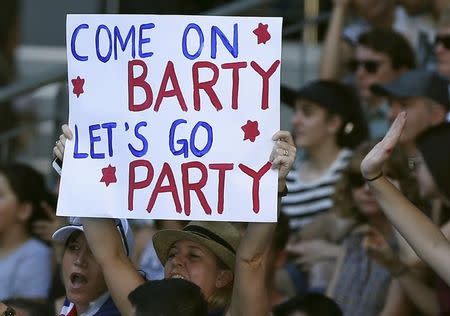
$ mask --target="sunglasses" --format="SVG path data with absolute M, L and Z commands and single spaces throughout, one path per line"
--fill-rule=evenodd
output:
M 436 46 L 440 44 L 442 44 L 445 49 L 449 49 L 450 51 L 450 35 L 437 35 L 435 38 L 435 40 L 434 45 Z
M 363 60 L 351 59 L 348 63 L 347 65 L 350 72 L 355 72 L 362 66 L 367 73 L 373 74 L 377 72 L 381 63 L 380 61 L 374 60 Z

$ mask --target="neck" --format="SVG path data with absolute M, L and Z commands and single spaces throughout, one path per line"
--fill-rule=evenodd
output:
M 327 170 L 330 166 L 336 159 L 341 149 L 337 145 L 334 139 L 329 138 L 328 140 L 314 147 L 308 148 L 308 156 L 307 160 L 314 169 L 321 171 Z
M 79 315 L 87 311 L 87 310 L 89 306 L 89 304 L 75 304 L 76 309 L 77 313 L 77 315 Z
M 0 234 L 0 255 L 5 255 L 17 248 L 27 241 L 30 237 L 28 233 L 25 228 L 21 225 L 16 224 L 12 226 L 8 229 Z
M 412 158 L 416 157 L 417 153 L 417 147 L 416 147 L 414 142 L 406 142 L 402 143 L 402 148 L 405 153 L 406 154 L 408 158 Z

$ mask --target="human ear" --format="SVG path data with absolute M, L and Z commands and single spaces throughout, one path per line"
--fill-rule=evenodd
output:
M 28 202 L 23 202 L 25 203 L 20 203 L 17 214 L 19 220 L 23 222 L 26 222 L 31 218 L 33 209 L 32 204 Z
M 233 274 L 231 270 L 221 270 L 218 275 L 216 279 L 216 287 L 218 288 L 222 288 L 231 283 L 233 279 Z

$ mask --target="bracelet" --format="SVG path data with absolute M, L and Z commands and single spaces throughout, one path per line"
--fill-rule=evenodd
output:
M 364 176 L 364 180 L 370 182 L 374 181 L 382 177 L 383 176 L 383 172 L 381 171 L 377 176 L 370 178 L 365 178 Z

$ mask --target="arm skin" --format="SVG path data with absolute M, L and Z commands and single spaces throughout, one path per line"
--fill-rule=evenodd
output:
M 448 284 L 450 284 L 450 245 L 446 238 L 437 226 L 422 212 L 417 208 L 389 181 L 385 177 L 381 177 L 376 180 L 368 182 L 371 189 L 386 216 L 399 232 L 408 242 L 422 260 L 429 264 L 436 273 Z M 361 171 L 365 178 L 372 178 L 381 173 L 383 164 L 387 159 L 392 150 L 397 143 L 406 120 L 406 113 L 402 112 L 398 116 L 383 140 L 374 147 L 364 159 L 361 165 Z
M 379 316 L 408 316 L 411 312 L 411 308 L 408 300 L 397 281 L 393 280 L 390 285 L 388 291 L 385 304 L 382 311 Z
M 342 31 L 347 10 L 349 5 L 348 0 L 335 0 L 335 2 L 332 13 L 323 48 L 320 63 L 320 79 L 337 80 L 340 76 L 342 72 L 342 66 L 351 54 L 351 48 L 349 44 L 342 39 Z
M 268 258 L 269 247 L 272 243 L 273 235 L 276 227 L 276 223 L 249 223 L 238 248 L 236 257 L 235 276 L 231 304 L 227 316 L 265 315 L 269 315 L 271 308 L 269 303 L 265 277 Z M 296 150 L 292 137 L 288 132 L 281 131 L 274 134 L 273 140 L 277 141 L 271 156 L 272 168 L 279 168 L 278 192 L 283 192 L 285 185 L 285 177 L 291 168 L 295 158 Z M 288 156 L 281 155 L 285 148 L 289 152 Z M 280 210 L 280 198 L 278 204 L 278 210 Z

